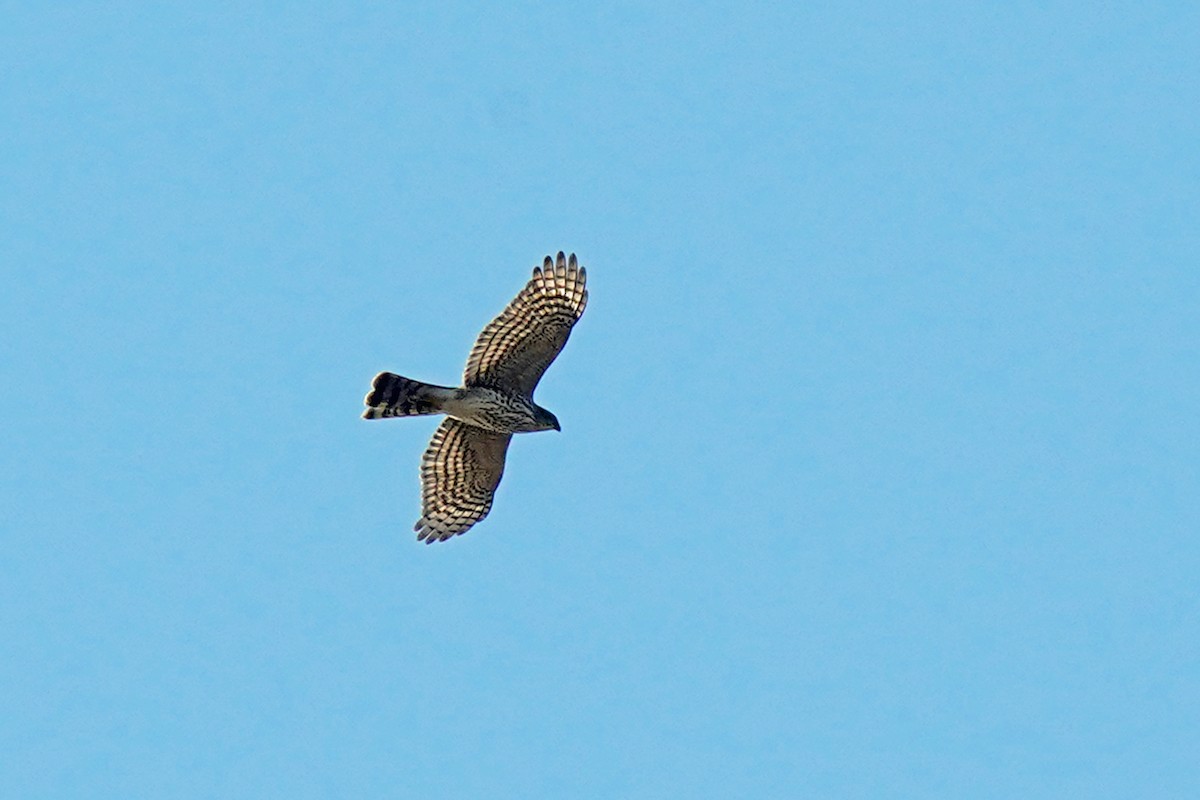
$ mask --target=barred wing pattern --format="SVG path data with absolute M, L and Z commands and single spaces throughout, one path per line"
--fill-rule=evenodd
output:
M 443 541 L 462 533 L 488 515 L 493 501 L 494 492 L 502 477 L 506 453 L 512 434 L 491 432 L 448 417 L 440 424 L 423 456 L 421 468 L 422 496 L 422 515 L 415 525 L 419 540 L 426 542 Z
M 566 343 L 571 330 L 583 313 L 587 302 L 586 269 L 578 266 L 574 253 L 567 259 L 563 252 L 559 252 L 555 263 L 547 256 L 542 266 L 534 269 L 532 279 L 504 311 L 481 332 L 470 354 L 464 374 L 465 386 L 485 386 L 518 393 L 530 399 L 541 377 Z

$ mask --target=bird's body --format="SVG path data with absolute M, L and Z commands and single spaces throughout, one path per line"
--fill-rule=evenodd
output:
M 578 266 L 575 256 L 559 252 L 556 262 L 547 257 L 521 293 L 481 333 L 468 359 L 462 387 L 444 387 L 416 381 L 386 371 L 377 375 L 364 402 L 367 407 L 362 416 L 369 419 L 444 413 L 448 418 L 438 428 L 422 460 L 422 516 L 415 526 L 419 539 L 431 544 L 464 532 L 487 515 L 504 467 L 504 459 L 512 434 L 561 429 L 556 416 L 533 402 L 532 393 L 543 373 L 562 348 L 587 303 L 586 270 Z
M 542 415 L 549 413 L 528 399 L 517 394 L 483 386 L 443 387 L 414 381 L 392 373 L 385 372 L 377 375 L 373 382 L 373 388 L 365 402 L 369 406 L 362 416 L 367 419 L 440 413 L 476 427 L 500 433 L 532 432 L 555 428 L 543 421 Z
M 545 419 L 546 411 L 527 399 L 518 395 L 486 387 L 466 387 L 456 391 L 453 397 L 444 406 L 447 415 L 473 426 L 501 433 L 522 433 L 556 429 L 556 425 L 548 424 Z

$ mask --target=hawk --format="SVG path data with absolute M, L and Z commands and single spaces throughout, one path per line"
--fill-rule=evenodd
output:
M 453 388 L 428 384 L 383 371 L 376 376 L 365 399 L 364 420 L 445 413 L 421 461 L 422 513 L 414 528 L 418 539 L 428 544 L 462 534 L 487 516 L 503 472 L 506 453 L 513 433 L 562 429 L 554 414 L 532 401 L 536 384 L 564 346 L 575 323 L 581 318 L 587 302 L 586 270 L 577 263 L 576 256 L 559 252 L 555 262 L 548 255 L 524 288 L 480 334 L 468 358 L 461 387 Z

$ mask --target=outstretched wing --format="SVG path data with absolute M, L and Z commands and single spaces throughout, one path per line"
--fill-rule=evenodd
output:
M 542 267 L 534 268 L 532 279 L 503 312 L 482 331 L 470 354 L 464 374 L 464 385 L 469 386 L 486 386 L 530 397 L 540 378 L 564 346 L 573 326 L 583 314 L 587 301 L 586 270 L 578 265 L 574 253 L 568 259 L 559 251 L 556 263 L 547 256 Z
M 419 540 L 429 543 L 446 540 L 467 530 L 487 515 L 493 502 L 494 492 L 502 477 L 506 453 L 512 434 L 491 432 L 447 417 L 439 426 L 422 458 L 421 472 L 422 492 L 422 515 L 415 525 Z

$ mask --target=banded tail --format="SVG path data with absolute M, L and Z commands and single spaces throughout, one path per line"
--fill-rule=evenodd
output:
M 366 395 L 364 402 L 367 407 L 362 414 L 363 419 L 373 419 L 442 413 L 442 403 L 454 395 L 454 389 L 419 382 L 388 372 L 381 372 L 374 378 L 371 391 Z

